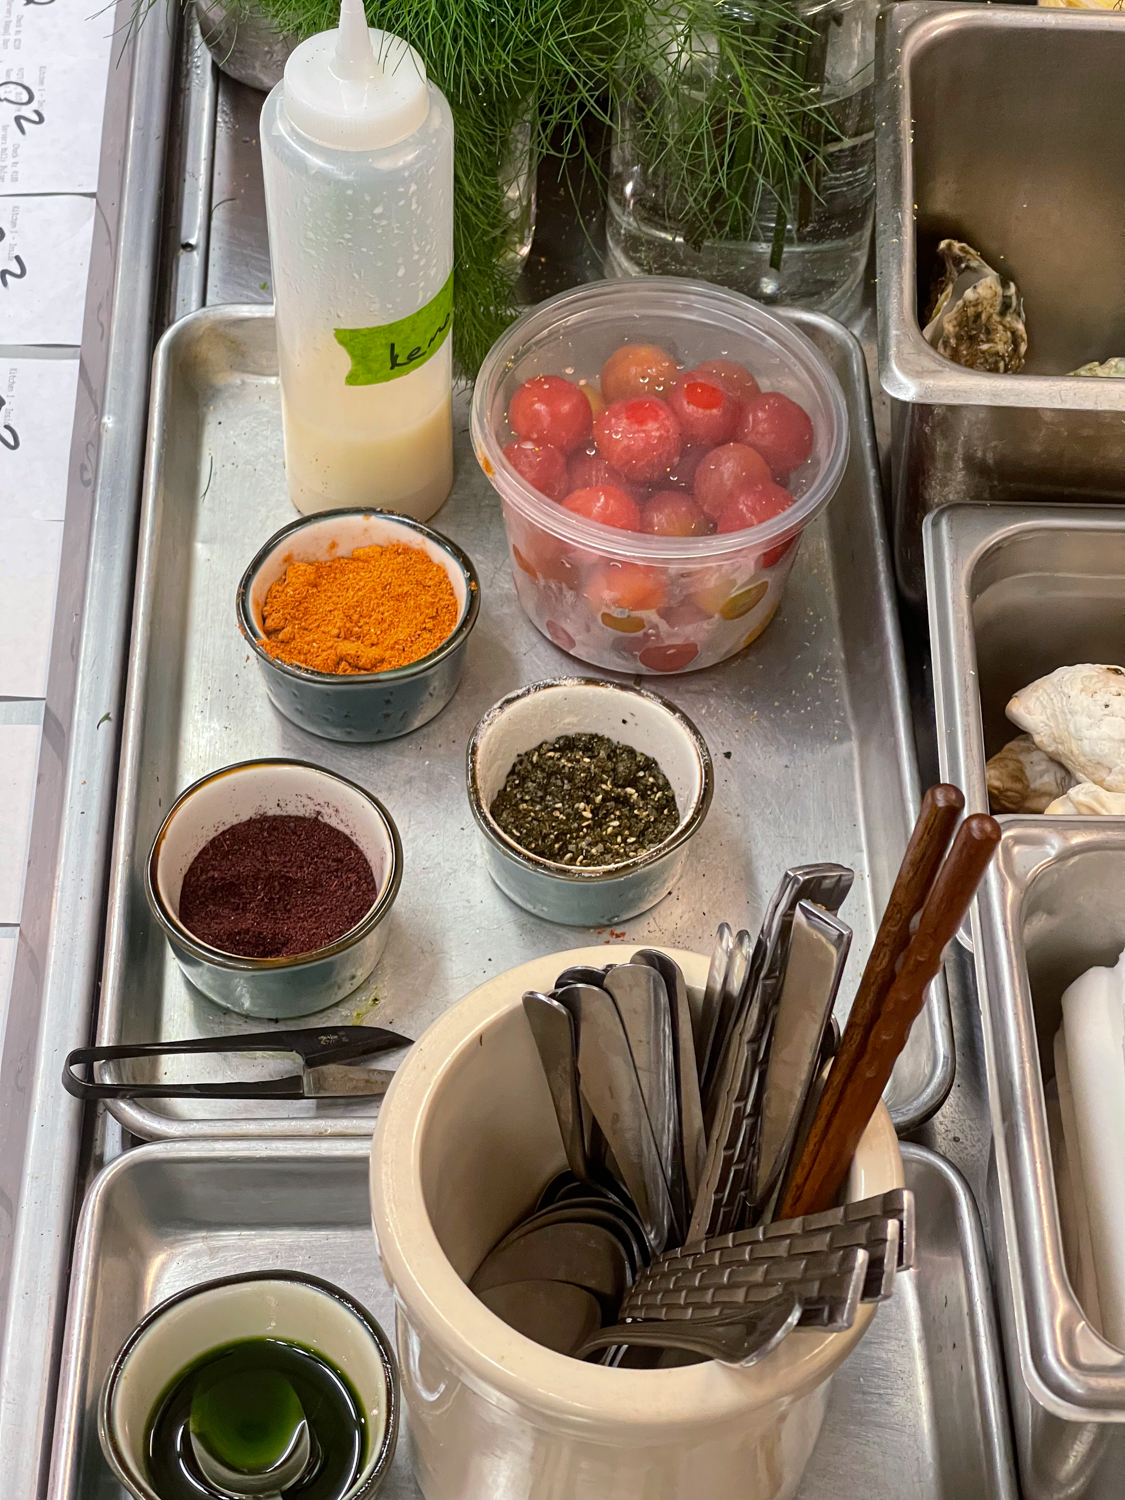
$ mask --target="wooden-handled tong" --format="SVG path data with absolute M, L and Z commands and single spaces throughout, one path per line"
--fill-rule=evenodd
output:
M 924 1004 L 927 987 L 940 969 L 943 952 L 959 927 L 1001 836 L 995 819 L 978 813 L 964 820 L 946 857 L 965 800 L 958 788 L 942 783 L 927 792 L 806 1141 L 786 1184 L 776 1217 L 786 1219 L 831 1208 L 845 1180 L 856 1148 L 884 1090 L 913 1023 Z

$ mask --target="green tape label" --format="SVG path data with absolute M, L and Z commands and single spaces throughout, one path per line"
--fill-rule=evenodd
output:
M 335 329 L 335 338 L 351 357 L 351 368 L 344 382 L 350 386 L 382 383 L 400 378 L 427 362 L 440 348 L 448 336 L 452 322 L 453 276 L 452 271 L 441 291 L 426 305 L 401 320 L 381 326 L 356 329 Z

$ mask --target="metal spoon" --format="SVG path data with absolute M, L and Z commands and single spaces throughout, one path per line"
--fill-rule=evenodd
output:
M 709 1131 L 716 1111 L 718 1093 L 730 1039 L 737 1027 L 746 988 L 752 973 L 752 963 L 755 945 L 749 933 L 743 928 L 736 935 L 727 967 L 709 1046 L 702 1089 L 705 1128 Z
M 572 985 L 559 992 L 559 1001 L 578 1014 L 578 1064 L 580 1088 L 604 1134 L 621 1173 L 622 1183 L 635 1205 L 653 1252 L 658 1254 L 667 1244 L 674 1220 L 673 1206 L 625 1031 L 611 995 L 596 986 Z
M 556 979 L 554 989 L 559 990 L 571 984 L 580 983 L 602 986 L 607 969 L 584 965 L 575 965 L 567 968 Z
M 559 1281 L 531 1280 L 511 1283 L 479 1293 L 480 1301 L 512 1328 L 538 1343 L 563 1354 L 572 1354 L 597 1330 L 601 1322 L 601 1309 L 598 1300 L 583 1288 Z
M 516 1239 L 498 1246 L 487 1256 L 468 1283 L 476 1294 L 513 1282 L 540 1280 L 562 1281 L 583 1287 L 598 1298 L 604 1313 L 615 1317 L 633 1277 L 632 1263 L 616 1232 L 604 1225 L 587 1220 L 569 1219 L 540 1224 Z
M 567 1009 L 552 998 L 539 992 L 529 991 L 523 995 L 523 1007 L 532 1031 L 551 1094 L 569 1167 L 576 1177 L 586 1179 L 590 1175 L 583 1137 L 583 1124 L 577 1080 L 577 1048 L 573 1018 Z
M 706 1155 L 706 1146 L 690 998 L 686 982 L 678 964 L 663 952 L 648 949 L 638 951 L 633 958 L 632 963 L 649 965 L 662 977 L 669 1000 L 673 1034 L 676 1091 L 679 1107 L 686 1199 L 684 1207 L 685 1221 L 689 1218 L 701 1178 Z
M 606 975 L 602 986 L 611 995 L 621 1018 L 672 1200 L 678 1225 L 682 1227 L 687 1221 L 687 1204 L 679 1110 L 676 1090 L 673 1030 L 669 996 L 659 972 L 649 966 L 630 963 L 612 968 Z
M 729 924 L 722 922 L 718 927 L 707 978 L 700 1007 L 693 1019 L 695 1023 L 695 1042 L 701 1089 L 704 1082 L 708 1053 L 734 940 L 733 932 Z
M 285 1452 L 266 1470 L 253 1474 L 230 1468 L 215 1456 L 197 1434 L 189 1428 L 192 1454 L 203 1480 L 220 1494 L 240 1500 L 244 1497 L 273 1497 L 295 1484 L 309 1467 L 312 1451 L 312 1439 L 306 1418 L 302 1415 L 294 1430 Z

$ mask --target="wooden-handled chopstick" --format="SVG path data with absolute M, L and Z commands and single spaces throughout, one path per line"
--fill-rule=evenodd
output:
M 1001 837 L 999 825 L 989 815 L 975 814 L 963 821 L 948 855 L 929 888 L 914 935 L 907 944 L 897 975 L 894 971 L 858 1054 L 834 1091 L 829 1109 L 824 1108 L 840 1057 L 835 1058 L 813 1126 L 776 1217 L 787 1218 L 831 1208 L 846 1177 L 858 1143 L 880 1099 L 912 1025 L 924 1005 L 926 989 L 939 970 L 945 948 L 958 929 Z
M 910 939 L 912 922 L 920 911 L 951 840 L 964 805 L 964 795 L 952 784 L 939 784 L 927 790 L 885 910 L 808 1135 L 783 1196 L 783 1209 L 802 1183 L 811 1165 L 823 1148 L 827 1131 L 841 1094 L 857 1064 L 894 977 L 897 964 Z

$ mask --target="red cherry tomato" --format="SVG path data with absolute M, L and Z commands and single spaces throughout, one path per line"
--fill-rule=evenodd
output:
M 564 651 L 572 651 L 576 643 L 572 635 L 562 626 L 551 620 L 547 620 L 545 628 L 552 641 Z
M 790 538 L 786 541 L 766 551 L 757 562 L 760 568 L 767 569 L 773 567 L 797 545 L 800 539 L 800 534 Z
M 680 425 L 685 438 L 690 442 L 711 445 L 724 444 L 733 437 L 740 415 L 740 404 L 714 381 L 705 379 L 696 372 L 690 372 L 678 379 L 667 394 L 667 402 Z
M 680 456 L 682 445 L 680 427 L 669 406 L 658 398 L 646 397 L 615 402 L 600 413 L 594 424 L 595 437 L 601 454 L 630 480 L 658 480 Z
M 621 490 L 611 485 L 601 485 L 574 491 L 562 501 L 563 508 L 594 521 L 620 529 L 636 531 L 639 527 L 640 515 L 636 502 Z
M 659 612 L 662 619 L 674 629 L 685 628 L 701 623 L 708 618 L 708 614 L 693 599 L 689 598 L 666 606 Z
M 589 438 L 592 430 L 592 412 L 590 403 L 581 389 L 562 377 L 552 375 L 536 377 L 527 381 L 516 390 L 510 401 L 508 420 L 517 437 L 537 444 L 550 444 L 565 453 L 571 452 Z
M 676 488 L 690 491 L 700 464 L 711 450 L 708 445 L 685 443 L 678 459 L 661 477 L 658 483 L 658 488 Z
M 739 403 L 745 403 L 761 391 L 758 382 L 752 374 L 742 365 L 737 362 L 719 359 L 706 361 L 695 367 L 693 374 L 700 378 L 707 377 Z
M 714 449 L 704 458 L 697 469 L 694 480 L 694 492 L 696 500 L 707 515 L 716 521 L 730 503 L 739 493 L 754 484 L 772 481 L 772 476 L 768 464 L 756 450 L 741 443 L 730 443 Z
M 586 586 L 586 596 L 596 610 L 625 611 L 648 611 L 660 609 L 666 601 L 667 593 L 665 572 L 661 569 L 632 563 L 610 562 L 597 569 Z
M 710 534 L 713 524 L 692 498 L 682 491 L 674 490 L 659 491 L 641 506 L 640 531 L 657 536 L 698 536 Z
M 582 554 L 565 541 L 539 529 L 529 529 L 512 550 L 515 563 L 525 573 L 541 582 L 553 581 L 577 592 L 582 574 Z
M 742 490 L 727 506 L 718 520 L 717 531 L 722 534 L 744 530 L 758 525 L 782 513 L 793 504 L 793 497 L 787 490 L 769 481 Z
M 602 369 L 600 380 L 601 394 L 607 404 L 635 397 L 660 395 L 670 388 L 678 373 L 676 361 L 667 351 L 656 345 L 626 344 L 609 357 Z
M 576 490 L 609 485 L 621 490 L 638 504 L 644 498 L 644 486 L 631 482 L 601 455 L 592 444 L 571 455 L 568 464 L 568 492 Z
M 812 451 L 814 436 L 813 424 L 804 409 L 781 392 L 764 392 L 753 398 L 744 406 L 737 431 L 738 441 L 751 446 L 761 453 L 776 478 L 782 480 L 803 463 Z
M 579 387 L 586 398 L 591 408 L 592 415 L 595 416 L 603 409 L 606 404 L 598 389 L 587 382 L 581 380 Z
M 685 670 L 700 652 L 697 642 L 687 642 L 648 646 L 638 654 L 640 663 L 653 671 L 671 673 Z
M 562 451 L 548 444 L 538 444 L 526 439 L 518 439 L 504 448 L 504 455 L 513 468 L 537 490 L 552 500 L 559 501 L 566 495 L 571 487 L 568 481 L 567 462 Z

